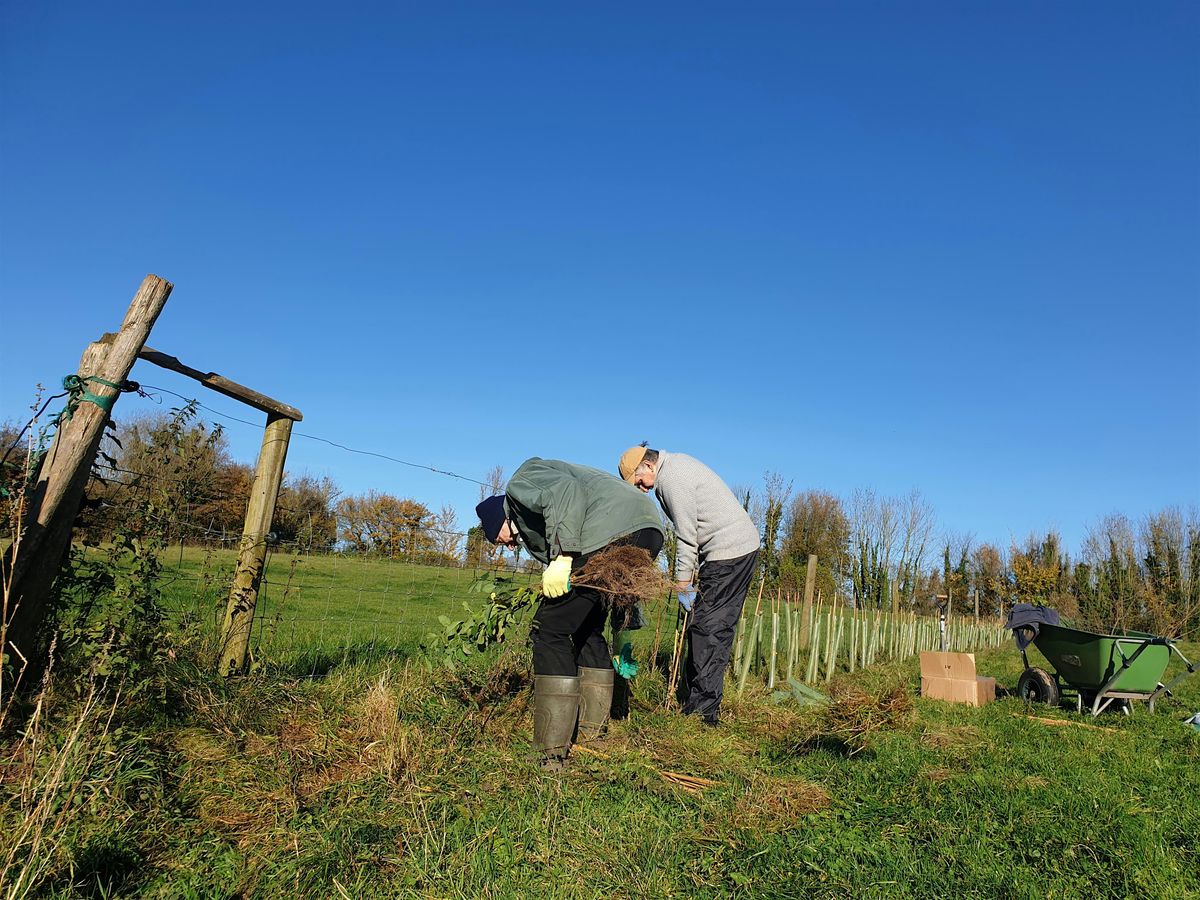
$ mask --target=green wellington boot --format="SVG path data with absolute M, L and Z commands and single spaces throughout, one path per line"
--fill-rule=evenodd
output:
M 568 753 L 575 728 L 580 701 L 580 678 L 576 676 L 562 676 L 534 675 L 534 748 L 544 754 L 540 764 L 548 771 L 559 771 L 563 766 Z
M 597 740 L 608 721 L 613 700 L 615 671 L 612 667 L 598 668 L 579 667 L 579 679 L 581 695 L 577 739 L 582 744 Z

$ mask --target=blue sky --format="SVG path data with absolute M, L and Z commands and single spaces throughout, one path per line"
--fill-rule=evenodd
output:
M 640 440 L 700 457 L 737 485 L 778 470 L 800 489 L 923 491 L 945 529 L 1000 543 L 1055 526 L 1073 547 L 1099 516 L 1200 501 L 1200 8 L 1193 3 L 615 4 L 65 4 L 1 6 L 0 243 L 0 419 L 21 419 L 37 382 L 55 385 L 91 338 L 116 327 L 143 274 L 152 271 L 176 283 L 151 345 L 300 407 L 301 431 L 473 476 L 538 454 L 613 468 L 620 450 Z M 374 488 L 471 512 L 476 486 L 296 438 L 289 469 L 333 476 L 349 493 Z M 203 389 L 141 363 L 133 377 L 191 396 Z M 234 454 L 251 459 L 258 444 L 254 428 L 229 424 Z M 240 417 L 249 411 L 211 393 L 203 403 Z

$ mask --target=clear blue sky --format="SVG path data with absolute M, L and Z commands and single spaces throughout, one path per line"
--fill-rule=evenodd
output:
M 56 385 L 90 339 L 115 327 L 143 274 L 154 271 L 177 285 L 151 344 L 302 408 L 302 431 L 476 476 L 538 454 L 613 468 L 620 450 L 641 439 L 700 457 L 737 485 L 776 469 L 802 489 L 924 491 L 944 528 L 1001 543 L 1054 526 L 1076 547 L 1087 525 L 1106 513 L 1200 502 L 1200 10 L 1195 3 L 1079 3 L 482 4 L 6 3 L 2 7 L 2 134 L 0 138 L 0 418 L 22 418 L 36 382 Z M 350 493 L 371 487 L 455 507 L 468 523 L 475 486 L 295 439 L 289 468 L 333 476 Z M 195 396 L 204 389 L 140 363 L 133 377 Z M 234 453 L 252 459 L 258 437 L 231 424 Z M 236 403 L 210 394 L 202 402 L 244 417 Z

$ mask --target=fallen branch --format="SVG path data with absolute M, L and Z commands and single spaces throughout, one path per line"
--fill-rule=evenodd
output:
M 1057 719 L 1032 716 L 1014 713 L 1015 717 L 1029 720 L 1052 726 L 1071 726 L 1107 732 L 1117 732 L 1118 729 L 1093 725 L 1086 723 L 1069 720 Z
M 706 788 L 716 785 L 718 782 L 704 778 L 665 771 L 660 771 L 660 775 L 666 780 L 692 793 L 699 793 Z

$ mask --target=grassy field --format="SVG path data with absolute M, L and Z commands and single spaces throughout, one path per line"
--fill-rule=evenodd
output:
M 314 665 L 325 666 L 338 654 L 394 656 L 396 650 L 411 651 L 429 630 L 438 630 L 438 615 L 464 618 L 463 601 L 478 607 L 484 598 L 470 589 L 480 572 L 470 569 L 416 565 L 379 558 L 337 554 L 307 556 L 278 553 L 270 557 L 256 615 L 254 645 L 263 659 L 299 673 Z M 216 628 L 222 618 L 237 554 L 233 551 L 184 548 L 168 552 L 163 558 L 167 603 L 174 611 L 192 611 Z
M 267 603 L 283 601 L 278 636 L 291 609 L 297 635 L 341 648 L 345 634 L 367 638 L 370 617 L 393 618 L 400 651 L 331 659 L 314 677 L 291 677 L 285 665 L 261 677 L 224 682 L 187 670 L 174 676 L 169 714 L 149 728 L 105 735 L 106 749 L 81 787 L 51 862 L 42 896 L 295 897 L 1200 897 L 1200 735 L 1181 721 L 1200 708 L 1200 676 L 1155 711 L 1087 719 L 1065 710 L 1030 709 L 1011 696 L 977 710 L 921 699 L 916 660 L 879 665 L 833 678 L 838 709 L 873 715 L 875 699 L 902 692 L 864 747 L 833 728 L 831 710 L 772 702 L 760 682 L 739 696 L 730 688 L 722 728 L 712 731 L 669 710 L 662 670 L 646 670 L 632 682 L 631 711 L 592 752 L 576 752 L 564 775 L 542 776 L 532 761 L 527 652 L 518 641 L 467 668 L 428 671 L 404 653 L 432 619 L 467 598 L 471 573 L 357 562 L 344 569 L 324 561 L 292 574 L 300 592 L 282 596 L 290 562 L 274 559 Z M 218 562 L 185 551 L 182 574 L 171 586 L 174 604 L 217 602 L 223 581 L 204 582 Z M 1011 691 L 1022 667 L 1015 649 L 979 653 L 979 669 Z M 1068 722 L 1054 728 L 1029 714 Z

